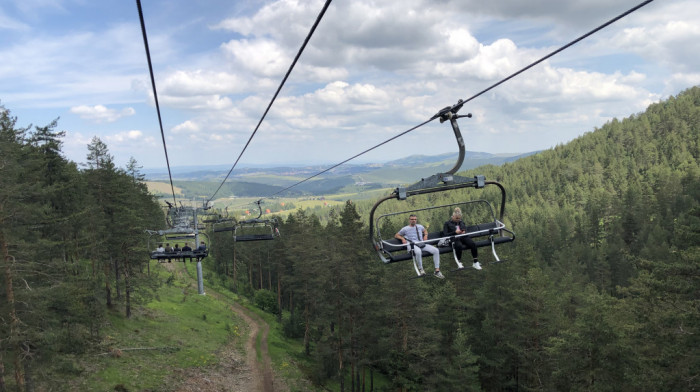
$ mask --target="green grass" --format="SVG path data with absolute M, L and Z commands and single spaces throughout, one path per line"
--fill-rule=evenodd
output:
M 268 350 L 273 368 L 278 375 L 286 380 L 287 386 L 293 391 L 323 390 L 323 388 L 316 387 L 307 382 L 309 378 L 305 369 L 311 368 L 312 360 L 304 355 L 303 342 L 298 339 L 287 338 L 284 334 L 281 325 L 277 322 L 276 315 L 266 312 L 256 307 L 246 298 L 238 295 L 221 286 L 219 279 L 205 280 L 205 291 L 210 289 L 216 291 L 220 297 L 234 301 L 261 317 L 270 326 L 268 337 Z M 191 268 L 188 263 L 187 271 L 192 279 L 196 279 L 196 271 L 193 264 Z M 258 361 L 261 361 L 260 338 L 256 342 L 256 353 Z M 209 275 L 205 271 L 205 276 Z
M 196 279 L 193 285 L 191 279 L 183 272 L 181 264 L 176 266 L 175 279 L 172 285 L 163 285 L 158 292 L 158 299 L 136 310 L 131 319 L 125 319 L 122 310 L 109 313 L 108 326 L 103 330 L 102 353 L 85 358 L 80 365 L 84 370 L 80 378 L 70 382 L 66 389 L 79 391 L 112 390 L 119 384 L 129 390 L 162 390 L 172 376 L 175 369 L 208 366 L 217 362 L 216 351 L 231 340 L 240 341 L 239 337 L 244 335 L 245 324 L 233 314 L 226 303 L 209 296 L 197 294 Z M 165 281 L 171 274 L 163 269 L 153 265 L 151 270 Z
M 156 299 L 141 307 L 134 307 L 134 313 L 131 319 L 125 319 L 121 305 L 108 315 L 107 325 L 102 331 L 101 349 L 98 353 L 80 356 L 63 358 L 60 366 L 75 373 L 70 380 L 57 380 L 58 390 L 82 391 L 113 390 L 118 386 L 131 391 L 167 391 L 173 389 L 182 373 L 182 369 L 211 366 L 219 362 L 216 354 L 223 346 L 232 342 L 242 351 L 248 335 L 248 327 L 230 308 L 230 303 L 235 301 L 259 316 L 270 326 L 268 337 L 268 350 L 273 368 L 279 377 L 283 377 L 291 391 L 338 390 L 338 385 L 331 384 L 318 388 L 308 383 L 309 371 L 313 366 L 312 358 L 305 356 L 301 339 L 290 339 L 285 336 L 275 316 L 256 307 L 246 298 L 233 293 L 222 286 L 219 279 L 206 279 L 204 283 L 206 295 L 198 295 L 195 263 L 171 263 L 175 268 L 173 272 L 166 271 L 166 265 L 153 262 L 150 269 L 162 282 L 171 281 L 158 290 Z M 256 342 L 256 356 L 258 361 L 263 362 L 260 337 Z M 375 387 L 386 384 L 386 380 L 381 380 L 379 374 L 375 374 Z M 204 270 L 205 276 L 214 276 L 211 272 Z

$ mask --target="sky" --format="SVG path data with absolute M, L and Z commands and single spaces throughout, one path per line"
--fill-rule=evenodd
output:
M 641 2 L 625 0 L 507 0 L 486 2 L 474 0 L 333 0 L 263 123 L 241 157 L 238 165 L 336 164 L 419 125 L 445 107 L 472 96 Z M 120 0 L 3 0 L 0 4 L 0 102 L 17 120 L 17 126 L 43 126 L 58 118 L 57 130 L 65 131 L 63 150 L 66 158 L 82 164 L 87 160 L 87 146 L 95 136 L 107 144 L 116 164 L 123 168 L 132 156 L 144 168 L 166 167 L 166 162 L 136 2 Z M 257 1 L 253 0 L 141 0 L 170 166 L 234 165 L 325 3 L 318 0 Z M 459 120 L 467 151 L 512 154 L 546 149 L 568 142 L 616 118 L 621 119 L 644 111 L 648 106 L 700 83 L 700 2 L 692 0 L 655 0 L 627 17 L 467 103 L 459 114 L 473 113 L 473 118 Z M 432 155 L 459 151 L 450 125 L 433 121 L 354 159 L 350 163 L 382 162 L 415 154 Z

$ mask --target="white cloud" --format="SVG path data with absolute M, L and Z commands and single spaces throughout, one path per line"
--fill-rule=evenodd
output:
M 646 27 L 637 27 L 625 29 L 610 40 L 609 44 L 621 50 L 627 50 L 640 56 L 661 63 L 670 69 L 679 72 L 692 72 L 700 67 L 700 59 L 696 53 L 700 53 L 700 28 L 698 24 L 685 21 L 672 20 L 667 22 Z
M 264 77 L 275 76 L 283 76 L 285 72 L 289 67 L 291 60 L 283 49 L 276 42 L 264 39 L 258 40 L 245 40 L 231 41 L 222 45 L 222 49 L 234 59 L 236 63 L 248 71 L 256 75 Z
M 195 122 L 190 120 L 188 120 L 184 122 L 180 124 L 179 124 L 172 129 L 173 134 L 192 133 L 198 133 L 201 129 L 199 125 Z
M 143 132 L 136 130 L 131 130 L 127 131 L 120 132 L 112 135 L 107 135 L 105 138 L 107 142 L 112 143 L 121 143 L 141 140 L 144 139 L 153 140 L 153 137 L 144 138 Z
M 110 109 L 102 105 L 89 106 L 85 105 L 71 107 L 70 112 L 78 115 L 83 119 L 98 123 L 105 122 L 114 122 L 123 117 L 131 116 L 135 114 L 135 110 L 130 107 L 125 108 L 121 110 Z
M 233 73 L 209 71 L 202 70 L 190 71 L 178 70 L 166 76 L 163 82 L 161 91 L 163 95 L 177 96 L 181 97 L 186 96 L 192 96 L 239 93 L 249 89 L 249 83 L 238 75 Z
M 508 0 L 485 3 L 472 0 L 390 0 L 378 2 L 358 1 L 332 3 L 249 148 L 262 152 L 243 159 L 286 159 L 293 154 L 296 161 L 342 159 L 426 120 L 442 108 L 477 93 L 588 30 L 637 4 L 637 0 L 607 1 Z M 700 2 L 689 0 L 656 1 L 593 36 L 470 102 L 462 111 L 475 113 L 472 120 L 464 120 L 463 133 L 469 137 L 469 148 L 495 152 L 521 152 L 568 140 L 616 116 L 621 117 L 643 110 L 645 105 L 700 82 L 700 25 Z M 167 140 L 176 150 L 197 141 L 207 151 L 202 162 L 227 160 L 250 136 L 323 5 L 323 0 L 283 0 L 264 3 L 248 2 L 194 12 L 176 7 L 158 17 L 146 15 L 151 53 Z M 80 23 L 87 8 L 76 9 L 74 2 L 39 0 L 23 3 L 36 11 L 11 16 L 16 26 L 1 23 L 8 38 L 0 43 L 0 81 L 3 104 L 9 108 L 53 107 L 59 116 L 69 111 L 87 121 L 106 123 L 125 118 L 133 129 L 144 129 L 141 121 L 154 121 L 153 97 L 139 24 L 99 13 L 100 23 Z M 432 124 L 386 145 L 385 153 L 401 155 L 417 145 L 422 153 L 451 151 L 451 133 L 447 125 Z M 103 126 L 98 130 L 114 152 L 142 153 L 138 160 L 157 159 L 145 146 L 146 136 Z M 74 132 L 93 133 L 83 121 L 77 121 Z M 71 144 L 70 148 L 85 156 L 85 145 Z M 48 14 L 58 22 L 45 31 Z M 88 10 L 103 11 L 106 7 L 97 2 Z M 191 159 L 185 154 L 175 154 L 174 159 Z
M 169 107 L 187 111 L 206 111 L 229 110 L 233 107 L 233 102 L 229 97 L 221 96 L 217 94 L 212 95 L 178 96 L 171 96 L 167 95 L 159 96 L 159 100 L 160 104 Z
M 378 134 L 391 136 L 429 117 L 442 107 L 472 94 L 531 63 L 556 48 L 558 44 L 518 46 L 507 37 L 479 43 L 469 26 L 474 9 L 463 2 L 442 2 L 438 5 L 422 1 L 371 3 L 358 1 L 334 4 L 325 16 L 288 83 L 321 82 L 325 85 L 307 92 L 289 87 L 282 91 L 262 128 L 275 134 L 273 138 L 311 143 L 322 133 L 327 141 L 353 134 L 352 141 L 375 140 Z M 545 62 L 471 103 L 467 109 L 476 116 L 465 125 L 470 132 L 500 135 L 498 143 L 487 148 L 503 151 L 505 140 L 510 152 L 533 147 L 526 144 L 516 148 L 504 135 L 514 132 L 527 135 L 529 144 L 542 138 L 531 136 L 550 126 L 573 135 L 607 120 L 610 115 L 629 115 L 657 97 L 642 86 L 649 79 L 644 69 L 609 72 L 571 67 L 559 67 Z M 237 66 L 257 78 L 281 78 L 321 6 L 321 2 L 278 1 L 267 5 L 251 16 L 226 20 L 218 26 L 240 33 L 245 37 L 227 41 L 221 48 Z M 500 16 L 513 14 L 556 23 L 548 29 L 560 34 L 555 42 L 577 37 L 583 27 L 592 27 L 635 4 L 611 4 L 605 1 L 562 3 L 548 0 L 525 4 L 518 2 L 478 4 L 477 10 Z M 259 93 L 232 104 L 256 120 L 252 112 L 260 111 L 269 98 Z M 590 56 L 582 47 L 570 49 L 571 58 Z M 626 46 L 645 48 L 637 42 L 619 40 L 617 51 Z M 530 23 L 521 26 L 543 29 L 541 24 Z M 488 142 L 479 137 L 475 141 L 486 148 Z M 553 38 L 546 30 L 541 30 L 547 40 Z M 253 143 L 273 143 L 262 138 Z M 319 70 L 320 75 L 313 75 L 312 69 Z M 595 37 L 587 44 L 594 47 Z M 438 139 L 431 138 L 426 147 Z M 241 125 L 246 120 L 238 116 Z

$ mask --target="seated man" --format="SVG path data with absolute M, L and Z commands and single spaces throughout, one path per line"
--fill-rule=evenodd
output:
M 185 244 L 182 249 L 182 252 L 192 252 L 192 248 L 191 247 L 190 248 L 188 243 L 185 243 Z M 190 262 L 192 262 L 192 257 L 188 257 Z M 183 263 L 185 260 L 185 258 L 183 254 Z
M 197 247 L 196 252 L 202 253 L 206 253 L 207 249 L 206 245 L 204 241 L 201 241 L 199 246 Z M 199 262 L 204 257 L 197 257 L 197 261 Z
M 417 217 L 414 213 L 409 216 L 409 225 L 402 228 L 395 236 L 395 238 L 400 239 L 404 245 L 410 242 L 426 241 L 428 238 L 428 233 L 424 226 L 417 224 Z M 444 275 L 440 272 L 439 263 L 439 250 L 430 244 L 423 244 L 419 247 L 417 245 L 414 249 L 414 256 L 421 276 L 425 275 L 422 263 L 422 250 L 425 250 L 433 255 L 434 265 L 435 267 L 434 276 L 441 279 L 444 279 Z M 410 252 L 410 244 L 407 246 Z

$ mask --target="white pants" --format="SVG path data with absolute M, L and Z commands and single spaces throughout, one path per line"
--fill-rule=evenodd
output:
M 439 250 L 435 247 L 426 243 L 424 247 L 425 248 L 421 249 L 416 245 L 414 248 L 414 256 L 417 263 L 419 269 L 423 270 L 422 259 L 422 249 L 432 254 L 435 268 L 436 270 L 439 269 L 439 259 L 440 255 Z M 410 242 L 407 246 L 407 248 L 410 252 L 411 247 Z

